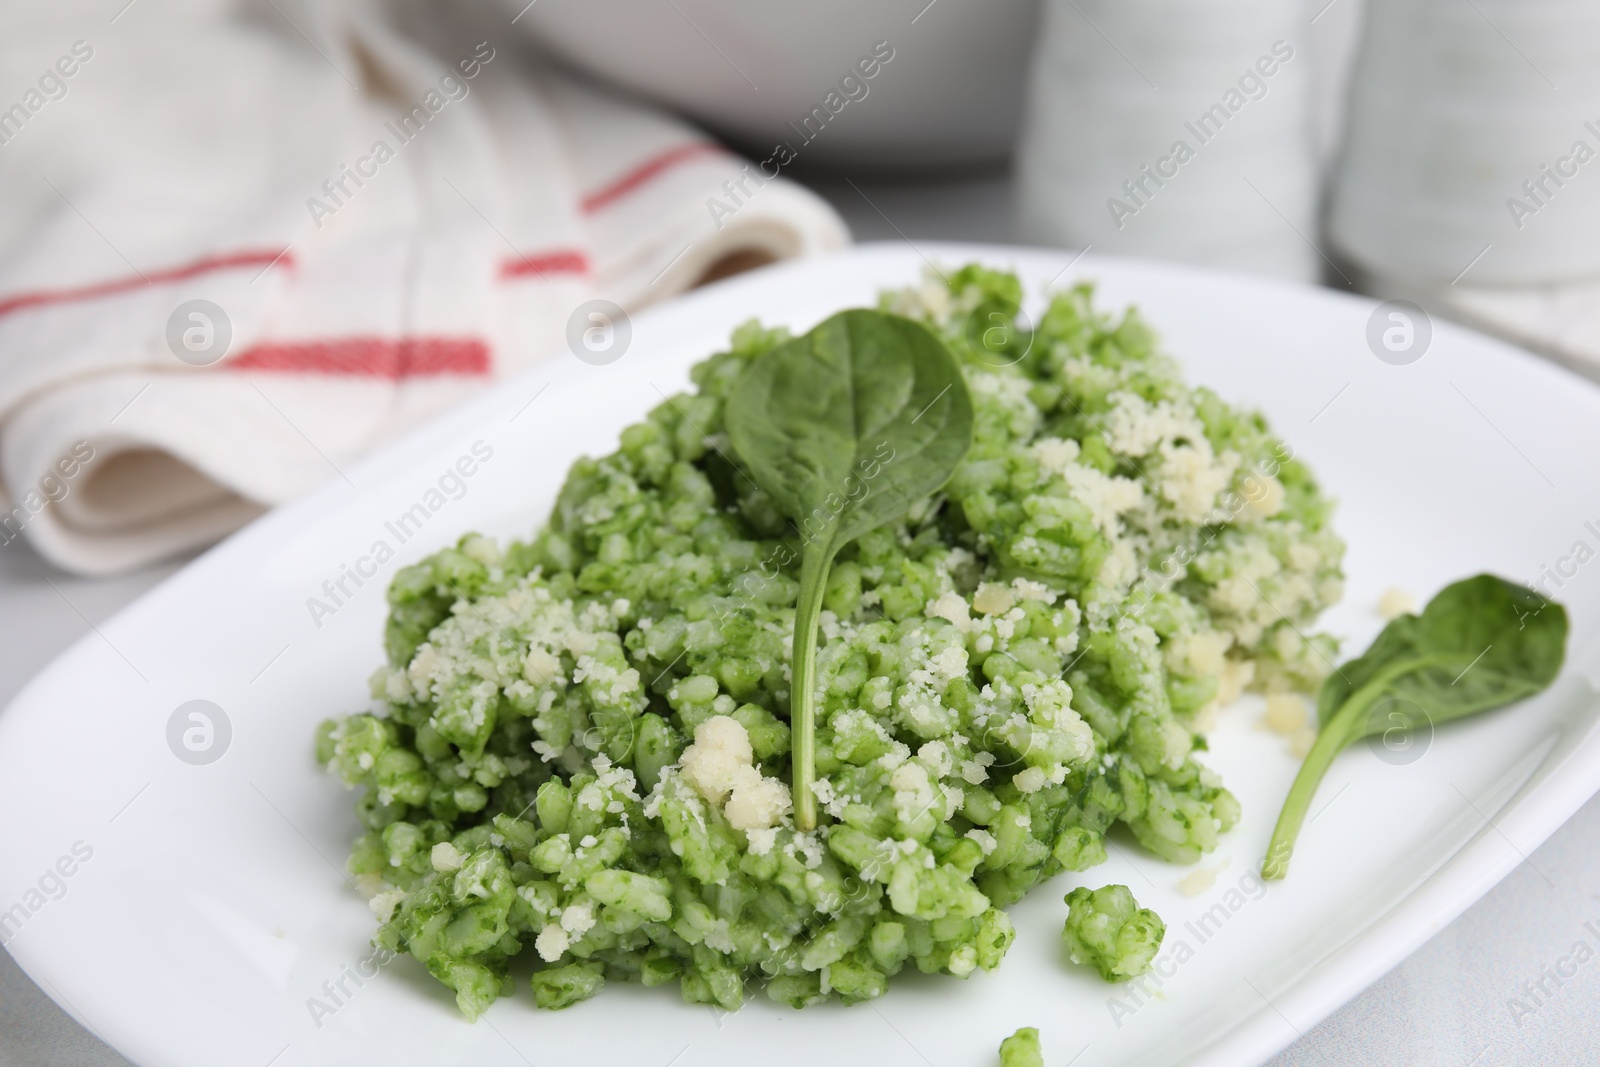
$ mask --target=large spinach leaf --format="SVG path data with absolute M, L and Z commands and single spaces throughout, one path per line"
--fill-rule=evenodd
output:
M 905 513 L 912 503 L 941 487 L 971 446 L 972 406 L 959 365 L 944 343 L 922 324 L 899 316 L 860 308 L 835 314 L 810 331 L 763 354 L 741 373 L 728 399 L 725 422 L 733 448 L 753 481 L 768 493 L 794 522 L 802 543 L 800 588 L 794 628 L 791 699 L 793 795 L 797 825 L 804 831 L 815 827 L 815 666 L 818 623 L 829 570 L 838 550 L 862 534 Z

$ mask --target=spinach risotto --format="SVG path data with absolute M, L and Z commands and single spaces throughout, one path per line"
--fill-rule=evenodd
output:
M 1329 525 L 1331 501 L 1263 419 L 1186 382 L 1137 312 L 1098 312 L 1087 285 L 1057 293 L 1029 325 L 1016 277 L 969 265 L 797 338 L 750 322 L 692 372 L 693 385 L 623 431 L 617 452 L 575 463 L 543 529 L 507 545 L 473 534 L 396 574 L 372 710 L 323 724 L 316 754 L 354 788 L 363 831 L 349 862 L 378 919 L 377 944 L 421 961 L 473 1019 L 532 972 L 533 1003 L 561 1009 L 618 980 L 676 986 L 686 1000 L 734 1009 L 751 990 L 790 1005 L 877 998 L 906 967 L 960 978 L 999 966 L 1015 934 L 1005 908 L 1046 878 L 1104 861 L 1107 834 L 1125 834 L 1163 860 L 1194 863 L 1238 820 L 1238 803 L 1204 761 L 1207 718 L 1244 689 L 1313 691 L 1334 649 L 1301 634 L 1340 593 L 1342 544 Z M 1074 889 L 1067 936 L 1073 957 L 1113 979 L 1138 973 L 1154 954 L 1164 927 L 1121 887 Z M 815 394 L 849 386 L 849 411 L 799 411 L 794 381 L 828 369 Z M 773 460 L 772 426 L 800 442 Z

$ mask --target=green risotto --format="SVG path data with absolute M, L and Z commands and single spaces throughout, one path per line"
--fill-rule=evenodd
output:
M 789 336 L 750 322 L 692 372 L 695 390 L 671 398 L 624 431 L 616 453 L 575 463 L 546 526 L 528 541 L 501 545 L 475 534 L 398 573 L 390 589 L 385 665 L 372 676 L 376 710 L 323 724 L 317 756 L 362 792 L 356 806 L 364 830 L 349 861 L 378 918 L 377 944 L 420 960 L 473 1019 L 513 988 L 512 961 L 531 967 L 534 1004 L 561 1009 L 617 980 L 676 985 L 686 1000 L 736 1009 L 750 989 L 792 1006 L 878 997 L 905 967 L 962 977 L 998 966 L 1015 934 L 1004 908 L 1043 880 L 1104 861 L 1107 833 L 1125 833 L 1166 861 L 1195 862 L 1238 820 L 1238 803 L 1201 759 L 1208 714 L 1244 689 L 1312 690 L 1332 651 L 1299 634 L 1340 593 L 1342 544 L 1329 526 L 1330 500 L 1261 418 L 1185 382 L 1139 315 L 1096 312 L 1086 285 L 1056 294 L 1031 328 L 1021 320 L 1017 278 L 972 266 L 882 298 L 882 310 L 922 321 L 955 354 L 971 400 L 972 443 L 944 487 L 843 547 L 828 572 L 815 659 L 815 831 L 798 831 L 791 788 L 790 663 L 804 532 L 748 477 L 725 429 L 725 403 L 745 367 Z M 1073 955 L 1114 979 L 1137 974 L 1154 954 L 1162 924 L 1117 893 L 1075 890 L 1068 940 Z M 847 496 L 893 478 L 897 457 L 890 447 L 856 469 Z

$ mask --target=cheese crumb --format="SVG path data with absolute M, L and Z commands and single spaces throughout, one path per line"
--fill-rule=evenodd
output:
M 544 649 L 537 647 L 532 647 L 524 660 L 523 675 L 527 681 L 535 685 L 545 685 L 557 679 L 562 673 L 559 659 Z
M 1254 679 L 1255 662 L 1250 660 L 1226 659 L 1218 681 L 1218 692 L 1213 702 L 1219 707 L 1227 706 L 1237 700 Z
M 1064 472 L 1064 479 L 1072 490 L 1074 498 L 1087 507 L 1096 523 L 1108 537 L 1117 538 L 1119 531 L 1119 521 L 1122 514 L 1139 506 L 1145 497 L 1140 483 L 1124 477 L 1107 475 L 1091 467 L 1073 466 Z
M 1221 677 L 1227 664 L 1226 653 L 1234 641 L 1230 633 L 1212 630 L 1204 630 L 1185 636 L 1181 636 L 1173 643 L 1175 664 L 1180 669 L 1187 668 L 1187 672 L 1202 677 Z
M 563 910 L 559 919 L 561 929 L 576 937 L 580 937 L 595 926 L 594 907 L 591 901 L 586 900 L 570 905 Z
M 947 966 L 948 972 L 957 977 L 965 977 L 970 974 L 976 969 L 977 961 L 976 948 L 971 944 L 964 944 L 951 953 Z
M 696 727 L 694 743 L 685 750 L 681 762 L 681 775 L 700 795 L 713 804 L 725 804 L 724 815 L 733 829 L 758 830 L 775 826 L 791 808 L 792 802 L 787 786 L 776 778 L 763 777 L 753 763 L 753 751 L 745 727 L 731 716 L 714 715 Z
M 988 779 L 987 767 L 994 762 L 993 754 L 985 751 L 977 753 L 973 759 L 961 762 L 960 775 L 968 784 L 977 785 L 981 784 Z
M 479 535 L 469 537 L 461 549 L 464 554 L 488 567 L 496 566 L 501 563 L 503 557 L 499 545 L 492 539 Z
M 565 953 L 570 944 L 570 939 L 566 931 L 559 925 L 553 923 L 545 926 L 535 940 L 535 947 L 541 958 L 547 962 L 555 962 Z
M 992 854 L 997 846 L 997 841 L 991 833 L 981 829 L 975 828 L 968 831 L 964 836 L 976 842 L 982 850 L 985 856 Z
M 968 656 L 965 648 L 953 646 L 944 650 L 929 660 L 929 669 L 935 677 L 947 682 L 966 675 L 968 668 Z
M 984 615 L 1002 615 L 1013 607 L 1015 600 L 1013 592 L 1003 584 L 984 582 L 979 585 L 972 602 L 973 609 Z
M 696 728 L 694 742 L 684 751 L 681 762 L 683 779 L 706 799 L 714 803 L 721 803 L 733 789 L 735 776 L 741 767 L 749 767 L 754 756 L 745 727 L 730 716 L 717 715 L 707 719 Z
M 1410 593 L 1397 588 L 1392 587 L 1385 590 L 1378 603 L 1378 611 L 1381 617 L 1387 620 L 1391 620 L 1401 615 L 1415 613 L 1418 606 L 1416 597 Z
M 1282 484 L 1274 476 L 1257 476 L 1253 473 L 1245 477 L 1245 505 L 1243 509 L 1244 516 L 1248 519 L 1263 519 L 1271 517 L 1281 511 L 1286 499 L 1286 492 Z M 1261 481 L 1254 481 L 1258 477 Z
M 1030 767 L 1014 775 L 1012 781 L 1016 788 L 1025 795 L 1037 792 L 1044 787 L 1047 781 L 1046 773 L 1040 768 Z
M 1302 696 L 1292 693 L 1273 693 L 1268 695 L 1266 702 L 1266 710 L 1261 724 L 1273 732 L 1286 736 L 1291 736 L 1307 726 L 1307 704 Z
M 925 743 L 916 751 L 917 758 L 926 764 L 935 775 L 941 777 L 948 775 L 952 772 L 954 760 L 947 744 L 943 741 L 933 740 Z
M 1031 446 L 1030 451 L 1041 467 L 1053 474 L 1061 475 L 1076 461 L 1080 453 L 1080 446 L 1076 440 L 1051 437 L 1041 437 Z
M 776 825 L 791 807 L 791 799 L 787 786 L 776 778 L 764 777 L 752 765 L 740 769 L 724 811 L 730 827 L 747 831 L 767 829 Z
M 406 895 L 403 890 L 392 889 L 375 894 L 369 901 L 369 908 L 380 923 L 386 923 L 390 921 L 395 910 Z
M 461 852 L 450 842 L 442 842 L 433 846 L 430 855 L 430 861 L 434 870 L 440 872 L 452 872 L 460 869 L 465 859 L 465 855 Z
M 929 617 L 944 618 L 963 630 L 969 629 L 970 623 L 970 616 L 967 602 L 958 594 L 953 592 L 947 592 L 928 603 L 924 613 Z
M 1052 604 L 1056 598 L 1055 594 L 1050 591 L 1048 587 L 1042 583 L 1023 578 L 1015 578 L 1012 583 L 1012 587 L 1020 600 L 1041 602 L 1047 604 Z

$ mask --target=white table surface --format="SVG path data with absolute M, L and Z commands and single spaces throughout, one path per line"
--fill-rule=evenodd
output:
M 1600 1063 L 1600 938 L 1584 929 L 1587 921 L 1600 928 L 1600 797 L 1592 800 L 1489 894 L 1350 1004 L 1313 1029 L 1289 1019 L 1306 1033 L 1273 1062 L 1273 1067 L 1308 1065 L 1474 1067 Z M 113 580 L 77 580 L 49 567 L 18 541 L 0 548 L 0 705 L 9 700 L 49 659 L 176 569 L 174 564 Z M 974 176 L 919 184 L 835 180 L 815 183 L 846 217 L 858 239 L 1003 241 L 1011 238 L 1009 182 L 1002 176 Z M 128 1063 L 73 1021 L 23 975 L 6 953 L 0 953 L 0 1067 L 103 1067 Z M 1559 984 L 1545 977 L 1545 992 L 1525 993 L 1520 987 L 1543 978 L 1581 939 L 1596 956 Z M 1517 1009 L 1511 998 L 1520 998 L 1532 1012 Z

